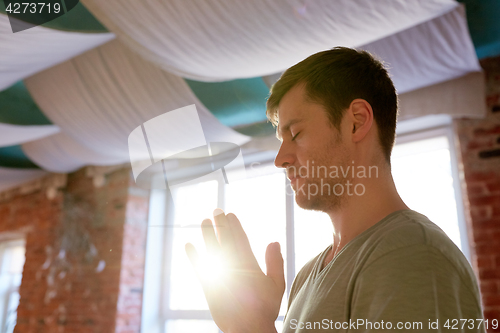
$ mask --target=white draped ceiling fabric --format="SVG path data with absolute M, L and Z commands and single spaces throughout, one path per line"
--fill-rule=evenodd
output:
M 38 26 L 14 34 L 11 29 L 9 19 L 6 15 L 0 14 L 0 91 L 25 78 L 35 73 L 66 60 L 104 43 L 114 38 L 114 34 L 110 33 L 106 33 L 94 34 L 86 33 L 64 32 Z
M 129 160 L 128 147 L 128 136 L 134 129 L 150 119 L 169 111 L 192 104 L 196 105 L 207 142 L 225 141 L 240 145 L 247 142 L 250 138 L 222 125 L 199 101 L 183 79 L 160 69 L 153 64 L 144 60 L 117 41 L 113 41 L 75 58 L 26 79 L 25 84 L 36 102 L 48 118 L 63 130 L 60 134 L 23 145 L 23 150 L 30 159 L 47 170 L 57 172 L 71 172 L 87 164 L 102 165 L 124 163 Z M 146 150 L 143 159 L 150 159 Z
M 411 28 L 359 47 L 375 55 L 387 65 L 392 79 L 400 95 L 425 87 L 436 85 L 446 81 L 457 79 L 457 83 L 450 83 L 445 87 L 453 87 L 453 96 L 457 97 L 460 89 L 464 89 L 463 93 L 470 97 L 471 93 L 461 78 L 471 73 L 476 73 L 474 81 L 480 88 L 484 85 L 476 81 L 481 77 L 481 69 L 468 30 L 464 6 L 460 5 L 445 14 Z M 477 114 L 475 108 L 471 108 L 467 111 L 464 107 L 458 113 L 455 109 L 438 107 L 426 111 L 421 115 L 426 115 L 430 112 L 437 112 L 463 116 L 483 116 L 482 108 Z M 263 77 L 264 80 L 269 87 L 278 80 L 281 73 Z M 412 110 L 406 107 L 405 112 L 411 113 L 412 117 L 419 115 L 420 109 Z M 482 99 L 481 89 L 475 91 L 478 97 Z M 472 83 L 470 77 L 467 82 Z M 443 93 L 442 89 L 438 90 Z
M 464 7 L 461 5 L 456 7 L 450 12 L 406 30 L 366 45 L 359 47 L 376 55 L 389 66 L 389 71 L 399 94 L 405 93 L 414 90 L 460 77 L 472 72 L 477 72 L 481 70 L 468 30 Z
M 52 135 L 59 132 L 59 128 L 54 125 L 32 125 L 28 126 L 7 124 L 0 123 L 0 147 L 4 147 L 16 145 L 35 140 L 48 136 Z
M 446 114 L 455 117 L 468 117 L 477 118 L 484 117 L 487 111 L 484 97 L 485 93 L 484 78 L 468 30 L 464 6 L 460 5 L 449 12 L 419 25 L 369 44 L 359 47 L 376 55 L 388 65 L 390 73 L 399 94 L 400 104 L 400 113 L 398 119 L 403 120 L 431 114 Z
M 28 170 L 6 168 L 0 167 L 0 192 L 16 186 L 22 185 L 22 184 L 42 177 L 48 175 L 48 172 L 42 170 L 34 169 L 26 169 Z
M 357 1 L 347 0 L 254 0 L 250 1 L 228 0 L 201 1 L 197 0 L 151 0 L 147 1 L 125 0 L 82 0 L 83 4 L 109 29 L 136 52 L 170 72 L 183 77 L 204 81 L 219 81 L 268 75 L 282 71 L 312 54 L 336 45 L 359 47 L 442 15 L 458 5 L 454 0 L 361 0 Z

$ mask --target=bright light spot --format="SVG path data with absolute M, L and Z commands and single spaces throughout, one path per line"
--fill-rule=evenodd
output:
M 220 282 L 227 278 L 228 274 L 228 266 L 227 262 L 223 257 L 219 256 L 211 255 L 207 254 L 201 258 L 201 271 L 204 279 L 211 283 Z

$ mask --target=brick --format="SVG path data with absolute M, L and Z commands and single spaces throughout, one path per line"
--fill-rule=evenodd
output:
M 499 104 L 500 100 L 500 94 L 494 94 L 487 96 L 487 97 L 486 101 L 488 106 L 490 107 L 494 105 Z
M 494 207 L 495 206 L 500 206 L 500 195 L 498 194 L 493 194 L 489 195 L 486 195 L 478 197 L 473 197 L 469 198 L 470 204 L 476 206 L 481 206 L 490 205 Z
M 472 166 L 464 165 L 465 171 L 464 169 L 465 173 L 464 175 L 466 180 L 467 185 L 468 183 L 477 182 L 486 182 L 486 183 L 492 180 L 497 178 L 496 172 L 492 171 L 482 171 L 470 170 L 468 169 Z
M 493 193 L 491 194 L 496 194 L 500 193 L 500 177 L 497 177 L 497 179 L 489 181 L 486 185 L 488 192 Z
M 489 186 L 488 188 L 489 183 L 483 182 L 471 182 L 467 184 L 467 192 L 469 197 L 478 197 L 483 196 L 489 194 Z
M 478 256 L 487 255 L 494 255 L 498 253 L 500 253 L 500 242 L 495 242 L 497 243 L 480 243 L 476 244 L 476 252 Z
M 484 135 L 478 137 L 471 141 L 467 144 L 466 149 L 468 151 L 474 151 L 480 149 L 482 150 L 487 149 L 494 147 L 495 143 L 495 137 L 491 136 L 484 136 Z
M 478 128 L 473 131 L 473 135 L 476 136 L 493 136 L 497 134 L 500 134 L 500 125 L 495 125 L 490 127 L 484 128 Z
M 494 256 L 494 266 L 499 269 L 500 269 L 500 253 L 499 253 L 495 255 Z M 499 239 L 498 237 L 497 240 Z
M 493 255 L 489 254 L 482 256 L 478 256 L 477 260 L 477 264 L 480 269 L 493 268 L 495 267 L 495 259 Z
M 472 220 L 472 224 L 474 229 L 474 231 L 482 232 L 483 231 L 494 232 L 500 229 L 500 218 L 496 217 L 492 217 L 494 216 L 492 214 L 491 217 L 487 219 L 481 220 L 483 219 Z
M 498 284 L 497 282 L 493 280 L 494 281 L 481 281 L 480 286 L 481 292 L 483 295 L 488 294 L 497 294 L 499 291 Z
M 496 306 L 500 306 L 500 297 L 497 295 L 493 295 L 491 296 L 487 295 L 482 298 L 483 302 L 483 304 L 485 307 Z
M 493 207 L 490 205 L 482 205 L 484 206 L 479 205 L 475 205 L 475 206 L 470 207 L 470 213 L 472 218 L 474 222 L 481 221 L 488 221 L 492 218 L 493 214 Z

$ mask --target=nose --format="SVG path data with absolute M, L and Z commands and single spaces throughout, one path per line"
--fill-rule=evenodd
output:
M 274 163 L 276 167 L 281 168 L 285 168 L 288 166 L 292 165 L 295 161 L 295 156 L 292 152 L 290 148 L 287 144 L 283 142 L 281 145 L 277 155 L 276 155 Z

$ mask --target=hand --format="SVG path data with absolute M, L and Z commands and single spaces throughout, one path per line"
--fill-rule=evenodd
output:
M 283 262 L 279 243 L 272 243 L 268 245 L 266 252 L 266 260 L 267 274 L 263 273 L 253 254 L 247 237 L 237 217 L 233 214 L 226 214 L 221 210 L 217 208 L 214 212 L 214 219 L 217 231 L 217 238 L 211 220 L 207 219 L 202 222 L 202 231 L 208 255 L 212 260 L 205 261 L 201 260 L 192 244 L 186 244 L 186 252 L 196 271 L 203 288 L 213 319 L 220 329 L 226 333 L 261 333 L 276 332 L 274 323 L 278 315 L 281 302 L 285 289 L 285 284 Z

